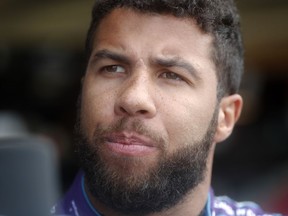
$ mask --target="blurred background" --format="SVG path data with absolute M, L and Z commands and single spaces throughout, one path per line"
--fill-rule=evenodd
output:
M 72 148 L 73 138 L 72 134 L 76 115 L 76 102 L 80 89 L 80 80 L 85 69 L 84 44 L 87 29 L 89 25 L 91 9 L 94 0 L 20 0 L 0 0 L 0 137 L 34 134 L 46 137 L 53 141 L 57 150 L 59 160 L 62 192 L 68 188 L 78 168 Z M 226 194 L 237 200 L 252 200 L 261 204 L 265 210 L 282 212 L 288 214 L 288 59 L 288 0 L 239 0 L 238 4 L 242 20 L 242 27 L 245 45 L 246 68 L 241 89 L 245 104 L 242 117 L 237 125 L 233 134 L 227 141 L 218 145 L 215 160 L 212 184 L 217 195 Z

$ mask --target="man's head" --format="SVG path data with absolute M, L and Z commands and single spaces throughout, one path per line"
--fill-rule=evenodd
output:
M 218 82 L 218 97 L 220 98 L 225 95 L 235 94 L 238 91 L 243 71 L 243 50 L 242 39 L 240 31 L 240 25 L 239 16 L 234 1 L 235 0 L 156 0 L 158 1 L 151 0 L 97 0 L 93 8 L 91 24 L 86 39 L 86 53 L 89 59 L 91 54 L 94 42 L 94 37 L 101 20 L 115 9 L 118 8 L 129 8 L 141 13 L 154 14 L 169 14 L 181 18 L 194 19 L 201 30 L 206 33 L 210 34 L 213 38 L 213 46 L 211 52 L 211 57 L 215 63 Z
M 242 102 L 241 97 L 235 93 L 239 85 L 242 57 L 238 24 L 233 18 L 236 10 L 230 1 L 213 2 L 209 1 L 154 1 L 97 1 L 93 13 L 93 19 L 87 41 L 89 60 L 84 78 L 81 98 L 78 131 L 80 138 L 76 146 L 81 158 L 88 190 L 95 205 L 101 204 L 117 212 L 134 214 L 138 215 L 166 211 L 187 202 L 195 214 L 199 214 L 204 205 L 209 187 L 212 167 L 212 161 L 215 145 L 229 136 L 240 114 Z

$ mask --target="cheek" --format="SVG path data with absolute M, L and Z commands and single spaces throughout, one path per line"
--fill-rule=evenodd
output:
M 200 140 L 200 138 L 203 133 L 203 129 L 204 119 L 202 119 L 200 115 L 192 115 L 193 112 L 197 113 L 197 110 L 192 110 L 182 109 L 178 107 L 178 111 L 172 115 L 173 114 L 167 115 L 167 124 L 166 122 L 169 138 L 173 144 L 173 146 L 182 145 L 187 145 L 191 142 L 194 142 Z
M 92 137 L 96 126 L 98 123 L 103 124 L 105 124 L 105 122 L 112 122 L 114 110 L 113 101 L 114 96 L 110 93 L 104 91 L 100 91 L 100 89 L 95 87 L 89 87 L 89 85 L 85 85 L 84 84 L 82 93 L 81 110 L 81 125 L 83 129 L 87 134 L 86 134 L 88 137 Z
M 204 135 L 205 135 L 209 125 L 214 112 L 215 103 L 208 102 L 202 101 L 189 101 L 186 99 L 180 101 L 178 99 L 169 105 L 161 108 L 166 111 L 163 112 L 162 118 L 165 123 L 168 136 L 171 144 L 170 147 L 171 149 L 175 149 L 181 145 L 190 145 L 198 142 L 202 140 Z

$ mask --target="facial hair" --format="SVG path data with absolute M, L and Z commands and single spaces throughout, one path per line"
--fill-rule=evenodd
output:
M 118 169 L 110 165 L 101 154 L 101 147 L 105 141 L 104 136 L 106 134 L 127 130 L 129 118 L 123 118 L 114 124 L 106 128 L 99 125 L 96 126 L 92 142 L 89 142 L 82 127 L 79 120 L 76 126 L 77 139 L 75 145 L 76 151 L 80 159 L 81 164 L 85 174 L 86 186 L 94 198 L 115 211 L 127 215 L 135 215 L 139 216 L 162 211 L 170 208 L 181 202 L 186 195 L 194 190 L 205 178 L 207 167 L 207 160 L 211 147 L 216 128 L 218 116 L 218 109 L 215 109 L 214 113 L 207 130 L 201 141 L 188 144 L 178 144 L 182 147 L 172 154 L 166 154 L 164 150 L 167 143 L 167 141 L 147 127 L 139 120 L 135 120 L 130 124 L 129 129 L 139 134 L 147 136 L 157 143 L 159 147 L 163 149 L 162 153 L 156 165 L 145 172 L 134 176 L 132 172 L 125 173 L 125 163 L 136 168 L 146 165 L 140 160 L 136 160 L 121 158 L 118 164 L 124 165 Z

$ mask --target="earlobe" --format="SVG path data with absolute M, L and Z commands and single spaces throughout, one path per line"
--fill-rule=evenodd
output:
M 239 118 L 241 113 L 243 102 L 242 98 L 241 96 L 237 94 L 233 94 L 222 98 L 219 107 L 218 123 L 215 135 L 214 140 L 216 143 L 224 141 L 232 132 L 235 124 Z

